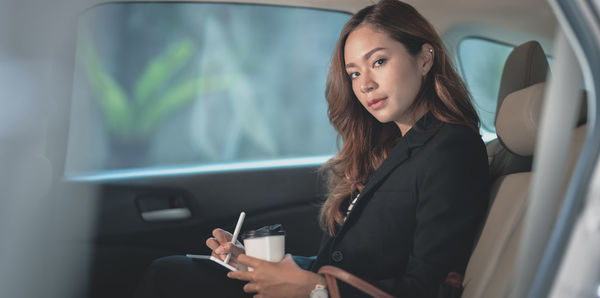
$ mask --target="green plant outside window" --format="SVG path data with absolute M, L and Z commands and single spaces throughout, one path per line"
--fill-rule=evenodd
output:
M 336 135 L 328 121 L 324 91 L 328 65 L 338 35 L 349 14 L 300 8 L 259 5 L 201 3 L 111 3 L 98 6 L 80 15 L 66 173 L 81 174 L 110 170 L 213 164 L 330 155 L 336 152 Z

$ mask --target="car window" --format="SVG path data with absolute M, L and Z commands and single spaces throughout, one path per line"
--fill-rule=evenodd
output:
M 253 162 L 296 159 L 300 162 L 305 158 L 324 160 L 336 152 L 336 133 L 328 122 L 324 88 L 329 64 L 336 40 L 343 25 L 351 17 L 345 13 L 304 8 L 261 5 L 203 3 L 111 3 L 95 7 L 82 14 L 79 19 L 66 172 L 68 176 L 111 170 L 198 165 L 217 165 Z
M 474 107 L 477 111 L 481 121 L 481 125 L 480 132 L 485 142 L 496 138 L 494 122 L 497 99 L 502 72 L 506 59 L 514 47 L 496 42 L 478 38 L 465 38 L 460 42 L 458 51 L 461 70 L 468 88 L 472 95 Z

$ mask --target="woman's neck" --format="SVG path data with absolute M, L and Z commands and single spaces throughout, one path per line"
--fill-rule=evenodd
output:
M 394 121 L 400 130 L 403 137 L 407 132 L 410 131 L 416 122 L 428 112 L 428 109 L 423 105 L 422 105 L 407 113 L 409 115 L 403 116 L 401 120 Z

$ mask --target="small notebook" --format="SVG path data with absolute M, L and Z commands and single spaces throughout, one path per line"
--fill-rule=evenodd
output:
M 194 259 L 205 260 L 209 260 L 226 268 L 231 271 L 238 271 L 238 269 L 230 265 L 225 263 L 219 259 L 213 256 L 205 255 L 186 254 L 186 257 Z

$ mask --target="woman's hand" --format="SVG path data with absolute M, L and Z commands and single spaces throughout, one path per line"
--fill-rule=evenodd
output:
M 236 268 L 240 269 L 245 270 L 245 267 L 240 267 L 237 258 L 240 254 L 244 254 L 245 252 L 244 246 L 237 240 L 235 245 L 231 243 L 232 238 L 232 234 L 219 228 L 214 229 L 212 233 L 214 237 L 210 238 L 206 240 L 206 245 L 212 249 L 212 256 L 224 261 L 228 253 L 231 253 L 229 264 Z
M 301 269 L 295 262 L 291 255 L 287 254 L 285 258 L 279 263 L 265 261 L 242 254 L 238 256 L 238 263 L 254 268 L 253 271 L 233 271 L 228 273 L 228 277 L 245 281 L 250 281 L 244 286 L 243 290 L 248 293 L 258 293 L 253 297 L 258 297 L 262 298 L 269 297 L 308 297 L 320 279 L 319 275 L 315 273 Z

